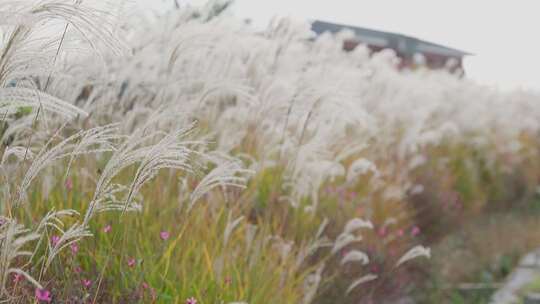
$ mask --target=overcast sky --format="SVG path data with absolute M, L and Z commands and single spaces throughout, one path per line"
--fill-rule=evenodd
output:
M 447 1 L 433 0 L 322 0 L 236 0 L 232 12 L 239 17 L 252 19 L 255 24 L 264 25 L 274 16 L 286 16 L 309 20 L 318 19 L 401 33 L 471 52 L 476 55 L 465 60 L 465 68 L 469 77 L 486 84 L 491 84 L 506 88 L 531 88 L 540 89 L 540 0 L 451 0 Z M 205 0 L 179 0 L 180 3 L 201 3 Z M 141 0 L 156 3 L 155 0 Z

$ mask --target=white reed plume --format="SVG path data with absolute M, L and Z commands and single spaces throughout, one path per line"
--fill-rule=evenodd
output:
M 337 253 L 342 249 L 348 246 L 348 245 L 362 241 L 364 239 L 360 236 L 355 236 L 351 234 L 347 233 L 341 233 L 335 241 L 332 250 L 331 249 L 332 254 L 336 254 Z
M 65 231 L 61 230 L 59 238 L 55 243 L 49 245 L 49 253 L 45 263 L 43 271 L 45 272 L 50 266 L 56 256 L 63 250 L 72 244 L 78 242 L 83 238 L 92 236 L 93 234 L 89 231 L 89 227 L 82 224 L 77 223 L 72 225 Z
M 31 256 L 32 252 L 25 249 L 30 243 L 40 238 L 40 234 L 34 232 L 26 228 L 12 219 L 7 219 L 3 218 L 0 227 L 0 297 L 3 297 L 7 294 L 6 285 L 9 279 L 9 275 L 12 273 L 17 273 L 22 274 L 30 280 L 35 286 L 41 287 L 41 285 L 23 270 L 14 266 L 16 261 L 21 258 L 27 258 Z
M 349 220 L 345 226 L 343 231 L 345 232 L 343 233 L 352 233 L 360 229 L 364 228 L 369 229 L 373 229 L 373 225 L 370 221 L 361 219 L 359 218 L 354 218 L 350 220 Z
M 359 286 L 366 283 L 374 280 L 378 278 L 378 276 L 373 274 L 367 274 L 357 279 L 351 283 L 346 291 L 346 295 L 350 293 Z
M 198 184 L 191 194 L 189 208 L 191 209 L 195 203 L 207 193 L 217 187 L 225 188 L 228 187 L 245 188 L 248 180 L 248 176 L 253 172 L 250 170 L 244 169 L 238 161 L 232 161 L 219 164 L 206 175 Z
M 430 258 L 431 256 L 431 251 L 430 249 L 420 245 L 414 247 L 404 254 L 398 261 L 395 266 L 397 267 L 401 265 L 406 262 L 419 257 L 423 257 Z
M 341 265 L 344 265 L 350 262 L 359 262 L 363 265 L 365 265 L 369 263 L 369 258 L 366 253 L 357 250 L 353 250 L 348 252 L 347 252 L 341 261 Z
M 179 170 L 193 174 L 197 167 L 194 157 L 199 153 L 194 149 L 205 144 L 200 141 L 193 141 L 188 139 L 195 129 L 193 124 L 167 133 L 159 129 L 149 130 L 163 119 L 171 117 L 172 113 L 158 112 L 149 117 L 147 123 L 133 132 L 116 150 L 107 163 L 97 183 L 93 198 L 85 215 L 84 223 L 88 223 L 94 213 L 106 210 L 115 209 L 119 206 L 118 202 L 122 201 L 123 211 L 136 210 L 140 209 L 140 205 L 134 200 L 144 184 L 153 179 L 160 170 L 165 169 Z M 129 186 L 122 186 L 112 183 L 113 179 L 125 169 L 137 164 L 137 170 Z M 124 198 L 117 198 L 121 194 Z
M 0 88 L 0 113 L 4 113 L 0 117 L 0 121 L 5 119 L 1 117 L 7 117 L 18 112 L 22 108 L 31 108 L 36 109 L 41 108 L 43 111 L 57 114 L 68 120 L 75 118 L 79 115 L 84 117 L 88 115 L 86 112 L 69 103 L 47 94 L 36 90 L 21 88 Z
M 114 150 L 113 141 L 119 138 L 114 133 L 116 128 L 113 124 L 109 126 L 99 127 L 82 131 L 70 136 L 59 143 L 49 148 L 54 140 L 59 134 L 62 128 L 59 128 L 57 132 L 41 150 L 40 152 L 36 154 L 32 163 L 26 172 L 24 177 L 19 186 L 19 201 L 24 198 L 27 189 L 31 183 L 44 168 L 61 159 L 70 158 L 70 165 L 74 157 L 88 154 L 101 153 Z

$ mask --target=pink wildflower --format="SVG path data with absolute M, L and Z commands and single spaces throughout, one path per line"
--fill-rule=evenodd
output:
M 109 233 L 112 229 L 112 227 L 109 223 L 109 225 L 107 225 L 103 228 L 103 232 L 105 233 Z
M 35 296 L 38 301 L 41 301 L 49 303 L 52 301 L 51 294 L 49 290 L 37 288 L 35 290 Z
M 22 281 L 23 277 L 24 276 L 18 273 L 15 273 L 13 276 L 13 283 L 15 283 L 15 284 L 21 281 Z
M 402 237 L 405 233 L 403 229 L 399 229 L 397 232 L 397 236 L 399 237 Z
M 71 178 L 68 178 L 65 182 L 65 187 L 68 191 L 72 190 L 73 186 L 73 182 L 72 182 Z
M 386 227 L 383 227 L 379 228 L 379 229 L 377 233 L 380 237 L 385 237 L 387 233 L 387 229 Z
M 148 283 L 144 282 L 141 284 L 142 290 L 143 288 L 143 293 L 147 290 L 149 291 L 151 298 L 155 301 L 157 298 L 156 292 L 154 288 L 151 287 Z
M 192 298 L 188 298 L 186 301 L 186 304 L 197 304 L 197 300 L 193 297 L 190 297 Z
M 136 260 L 134 258 L 130 258 L 127 263 L 129 267 L 134 267 L 136 263 Z
M 170 235 L 170 233 L 166 231 L 162 231 L 161 233 L 160 231 L 160 238 L 165 241 L 165 240 L 169 239 Z
M 55 235 L 51 237 L 51 242 L 53 247 L 55 247 L 59 244 L 60 240 L 60 237 L 56 235 Z
M 418 226 L 414 226 L 411 230 L 411 235 L 414 236 L 418 236 L 421 232 L 420 228 Z
M 74 272 L 78 274 L 82 272 L 82 268 L 80 267 L 75 267 L 74 270 Z
M 82 282 L 82 283 L 85 288 L 89 288 L 92 284 L 92 281 L 87 279 L 83 279 Z
M 72 254 L 75 255 L 78 253 L 79 249 L 79 247 L 77 243 L 72 243 L 70 246 Z

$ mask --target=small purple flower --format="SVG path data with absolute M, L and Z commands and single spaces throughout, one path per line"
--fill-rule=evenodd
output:
M 421 232 L 420 228 L 418 226 L 414 226 L 411 230 L 411 235 L 414 236 L 418 236 Z
M 160 231 L 160 238 L 165 241 L 166 240 L 168 240 L 170 236 L 170 233 L 166 231 L 162 231 L 161 233 Z
M 134 267 L 136 263 L 136 260 L 133 258 L 129 258 L 127 263 L 129 267 Z
M 74 270 L 74 272 L 78 274 L 82 272 L 82 268 L 80 267 L 75 267 Z
M 79 247 L 77 243 L 72 243 L 70 246 L 71 251 L 73 255 L 76 255 L 78 253 L 79 249 Z
M 386 237 L 387 233 L 387 229 L 386 227 L 383 227 L 379 228 L 379 229 L 377 233 L 379 237 L 384 237 L 382 238 Z
M 71 191 L 73 188 L 73 183 L 71 179 L 72 178 L 68 178 L 67 180 L 66 178 L 65 184 L 65 188 L 69 191 Z
M 103 232 L 105 233 L 109 233 L 112 229 L 112 227 L 109 223 L 109 225 L 107 225 L 103 228 Z
M 82 282 L 82 283 L 85 288 L 89 288 L 92 284 L 92 281 L 87 279 L 83 279 Z
M 24 276 L 18 273 L 15 273 L 13 276 L 13 283 L 15 283 L 15 284 L 21 281 L 22 281 L 23 277 Z
M 59 244 L 60 240 L 60 237 L 56 235 L 53 235 L 51 238 L 51 242 L 53 247 L 55 247 Z
M 197 304 L 197 300 L 193 297 L 190 297 L 192 298 L 188 298 L 186 301 L 186 304 Z
M 52 301 L 51 292 L 45 289 L 36 288 L 35 291 L 35 296 L 38 301 L 40 301 L 49 303 Z

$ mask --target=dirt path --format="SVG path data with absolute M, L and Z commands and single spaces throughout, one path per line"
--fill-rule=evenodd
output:
M 523 294 L 522 293 L 524 288 L 525 288 L 534 282 L 540 280 L 540 249 L 526 255 L 508 278 L 505 283 L 493 296 L 490 302 L 492 304 L 508 304 L 521 303 Z

